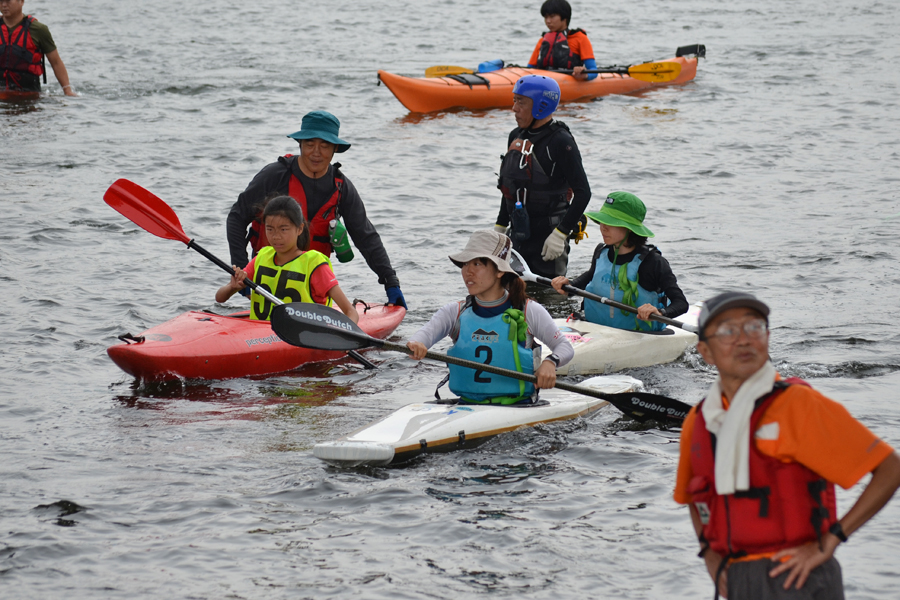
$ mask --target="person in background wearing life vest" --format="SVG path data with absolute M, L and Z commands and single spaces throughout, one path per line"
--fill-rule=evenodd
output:
M 346 152 L 351 145 L 339 138 L 339 119 L 325 111 L 313 111 L 303 116 L 301 130 L 286 136 L 299 141 L 300 156 L 286 155 L 262 169 L 239 196 L 228 214 L 226 226 L 232 264 L 242 267 L 248 263 L 247 245 L 250 244 L 254 254 L 267 245 L 265 230 L 260 220 L 265 200 L 275 195 L 288 195 L 297 201 L 308 221 L 312 238 L 311 247 L 329 257 L 333 251 L 331 230 L 333 221 L 337 227 L 342 228 L 341 218 L 354 244 L 385 289 L 389 304 L 407 307 L 399 285 L 399 281 L 378 233 L 367 217 L 365 207 L 356 189 L 351 182 L 340 170 L 340 163 L 330 164 L 334 154 Z M 339 252 L 339 260 L 345 260 Z
M 597 69 L 592 45 L 585 32 L 580 29 L 568 29 L 571 16 L 571 5 L 565 0 L 546 0 L 541 7 L 541 14 L 549 31 L 538 42 L 528 63 L 528 67 L 548 70 L 569 69 L 574 70 L 573 77 L 580 80 L 592 80 L 597 77 L 597 73 L 584 73 L 583 71 Z
M 603 241 L 594 251 L 590 269 L 571 281 L 562 275 L 551 282 L 558 293 L 567 295 L 562 288 L 565 284 L 638 308 L 637 315 L 588 299 L 584 301 L 585 317 L 588 321 L 625 330 L 660 331 L 666 327 L 664 323 L 648 320 L 652 314 L 673 318 L 687 312 L 689 305 L 667 261 L 655 246 L 646 244 L 647 238 L 655 236 L 643 223 L 646 213 L 645 204 L 634 194 L 622 191 L 610 193 L 599 212 L 586 213 L 586 217 L 599 224 Z
M 269 246 L 263 247 L 243 270 L 235 266 L 231 281 L 216 292 L 216 302 L 225 303 L 231 296 L 247 287 L 245 281 L 248 277 L 258 285 L 285 302 L 303 302 L 323 304 L 330 307 L 335 302 L 344 314 L 357 323 L 360 315 L 341 289 L 333 272 L 329 258 L 320 252 L 310 249 L 311 237 L 310 229 L 296 201 L 288 196 L 279 196 L 268 202 L 262 215 Z M 273 303 L 254 290 L 251 294 L 251 319 L 269 320 Z
M 551 117 L 558 105 L 560 95 L 558 83 L 550 77 L 530 74 L 517 80 L 513 90 L 513 111 L 518 126 L 508 136 L 507 151 L 502 160 L 498 187 L 502 193 L 501 207 L 495 225 L 495 231 L 509 234 L 515 247 L 535 274 L 551 278 L 565 274 L 567 269 L 570 237 L 578 242 L 583 234 L 584 212 L 590 200 L 591 192 L 578 147 L 567 126 Z
M 460 270 L 469 295 L 465 301 L 452 302 L 442 307 L 425 326 L 413 335 L 407 345 L 414 359 L 421 360 L 432 345 L 449 335 L 454 343 L 447 355 L 537 376 L 537 388 L 545 389 L 555 386 L 557 367 L 568 363 L 574 355 L 574 350 L 566 337 L 560 331 L 545 308 L 526 296 L 525 285 L 508 262 L 512 244 L 509 238 L 495 231 L 484 230 L 473 232 L 463 252 L 448 257 Z M 535 385 L 518 380 L 450 364 L 449 389 L 467 403 L 496 404 L 525 404 L 536 400 Z M 552 353 L 541 362 L 541 349 L 535 338 L 548 345 Z
M 841 569 L 833 556 L 836 548 L 877 513 L 900 487 L 900 459 L 893 449 L 853 418 L 843 406 L 812 389 L 806 382 L 795 378 L 781 379 L 769 359 L 768 306 L 746 292 L 724 292 L 706 301 L 699 316 L 699 354 L 719 372 L 704 400 L 690 411 L 683 424 L 674 500 L 687 505 L 700 545 L 700 553 L 720 595 L 731 600 L 795 599 L 838 600 L 844 599 Z M 870 471 L 873 476 L 851 509 L 838 520 L 835 498 L 835 483 L 848 490 Z
M 41 92 L 41 75 L 46 80 L 44 57 L 48 60 L 65 95 L 70 96 L 77 96 L 70 83 L 67 70 L 54 43 L 48 27 L 30 16 L 23 15 L 24 0 L 0 0 L 0 14 L 2 18 L 0 25 L 0 70 L 2 74 L 1 91 Z

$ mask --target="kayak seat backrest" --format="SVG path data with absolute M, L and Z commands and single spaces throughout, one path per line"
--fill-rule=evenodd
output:
M 454 80 L 468 85 L 471 90 L 474 85 L 482 85 L 487 86 L 490 90 L 490 82 L 485 78 L 476 74 L 460 74 L 456 75 L 448 75 L 447 77 Z
M 676 53 L 676 57 L 690 57 L 695 56 L 698 58 L 706 58 L 706 49 L 704 44 L 692 44 L 692 45 L 684 46 L 677 48 Z

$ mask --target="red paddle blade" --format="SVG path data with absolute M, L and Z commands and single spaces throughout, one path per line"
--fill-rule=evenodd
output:
M 147 231 L 161 238 L 179 241 L 188 244 L 191 240 L 185 233 L 175 212 L 162 200 L 146 189 L 126 179 L 119 179 L 110 186 L 104 195 L 105 202 L 114 209 L 133 222 Z

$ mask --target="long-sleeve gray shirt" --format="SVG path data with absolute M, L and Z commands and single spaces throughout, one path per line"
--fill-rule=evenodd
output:
M 563 366 L 572 360 L 574 356 L 574 349 L 568 339 L 559 329 L 546 309 L 540 304 L 529 299 L 524 312 L 529 334 L 547 346 L 560 360 L 559 366 Z M 418 341 L 428 348 L 449 335 L 454 325 L 457 321 L 464 302 L 457 301 L 446 304 L 434 314 L 430 321 L 412 336 L 409 341 Z

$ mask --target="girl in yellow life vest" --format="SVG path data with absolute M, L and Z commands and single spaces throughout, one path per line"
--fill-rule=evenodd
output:
M 243 270 L 235 266 L 231 281 L 216 292 L 216 302 L 223 303 L 246 286 L 245 281 L 247 277 L 286 303 L 293 302 L 319 303 L 330 306 L 335 302 L 343 313 L 356 323 L 359 319 L 358 312 L 341 289 L 333 272 L 329 258 L 320 252 L 310 249 L 311 236 L 308 225 L 299 205 L 290 196 L 278 196 L 267 203 L 263 215 L 267 239 L 271 245 L 261 249 Z M 251 319 L 269 320 L 273 303 L 254 291 L 251 295 Z

